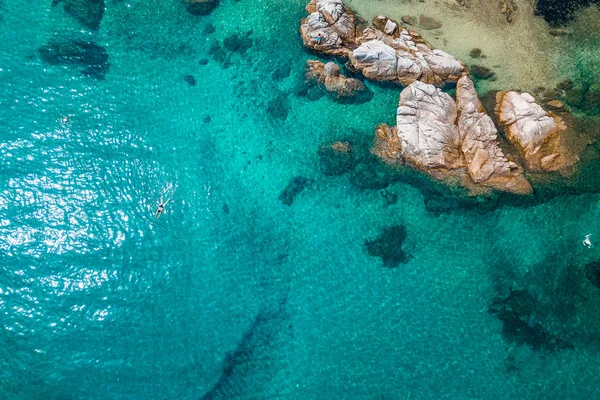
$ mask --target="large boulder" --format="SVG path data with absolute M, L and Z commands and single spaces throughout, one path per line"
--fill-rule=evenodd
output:
M 440 50 L 434 49 L 416 32 L 398 28 L 398 23 L 381 16 L 375 19 L 373 27 L 366 28 L 357 40 L 360 45 L 349 54 L 350 60 L 353 67 L 368 78 L 376 81 L 393 82 L 404 85 L 408 85 L 417 80 L 427 83 L 440 86 L 448 82 L 452 83 L 457 81 L 466 70 L 465 65 L 451 55 Z
M 63 4 L 65 11 L 81 24 L 92 30 L 96 30 L 98 29 L 104 13 L 105 7 L 104 0 L 52 0 L 52 7 L 62 3 Z
M 461 166 L 460 153 L 460 136 L 456 125 L 457 111 L 456 104 L 450 96 L 434 86 L 416 81 L 401 92 L 396 120 L 397 124 L 397 134 L 401 144 L 403 155 L 406 161 L 422 169 L 454 169 Z
M 360 80 L 352 78 L 348 78 L 341 74 L 340 67 L 332 61 L 325 64 L 319 61 L 313 60 L 308 60 L 306 64 L 306 70 L 305 77 L 308 81 L 323 84 L 326 90 L 336 99 L 347 98 L 354 98 L 357 94 L 366 92 L 367 88 Z
M 353 12 L 343 4 L 341 0 L 311 0 L 306 9 L 309 14 L 307 18 L 302 20 L 300 30 L 303 41 L 305 46 L 319 53 L 337 56 L 347 57 L 352 48 L 356 47 L 355 43 L 356 35 L 356 18 Z
M 397 127 L 382 125 L 377 128 L 374 153 L 389 163 L 396 164 L 408 164 L 439 179 L 451 178 L 459 181 L 472 190 L 482 187 L 522 194 L 531 193 L 531 187 L 522 175 L 522 171 L 516 164 L 505 157 L 497 141 L 497 132 L 491 119 L 486 113 L 469 78 L 465 76 L 458 81 L 457 92 L 458 103 L 436 86 L 419 81 L 415 81 L 402 91 L 397 112 Z
M 553 113 L 545 111 L 530 94 L 511 91 L 507 92 L 503 91 L 496 94 L 496 111 L 499 123 L 503 126 L 506 136 L 511 143 L 521 151 L 526 163 L 527 168 L 536 171 L 555 171 L 563 169 L 577 162 L 577 157 L 568 153 L 564 143 L 563 132 L 567 129 L 561 118 Z

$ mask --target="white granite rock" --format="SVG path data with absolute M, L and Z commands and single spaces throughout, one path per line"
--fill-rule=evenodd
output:
M 350 51 L 347 46 L 352 46 L 356 38 L 356 19 L 354 14 L 343 4 L 341 0 L 311 0 L 306 9 L 309 15 L 306 19 L 302 20 L 300 29 L 302 38 L 306 46 L 320 53 L 347 57 Z
M 559 117 L 546 111 L 540 106 L 530 94 L 511 91 L 497 93 L 496 111 L 499 123 L 505 127 L 506 136 L 515 146 L 521 150 L 529 169 L 550 171 L 560 169 L 575 162 L 566 155 L 566 151 L 561 144 L 561 132 L 566 128 Z

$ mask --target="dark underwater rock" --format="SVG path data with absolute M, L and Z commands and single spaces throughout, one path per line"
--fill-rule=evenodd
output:
M 488 79 L 495 75 L 495 74 L 491 69 L 484 66 L 478 65 L 470 65 L 472 66 L 468 69 L 474 77 L 481 79 Z
M 565 24 L 571 21 L 578 10 L 589 5 L 596 5 L 600 6 L 600 0 L 537 0 L 535 3 L 535 11 L 537 15 L 541 15 L 552 27 L 557 27 Z
M 517 343 L 529 345 L 533 350 L 551 353 L 563 349 L 573 348 L 572 344 L 553 334 L 540 323 L 536 317 L 536 301 L 527 290 L 516 290 L 510 289 L 509 295 L 505 297 L 499 296 L 493 299 L 488 311 L 496 315 L 503 323 L 502 333 L 506 340 Z
M 245 34 L 241 34 L 237 33 L 229 36 L 224 39 L 223 44 L 226 49 L 230 51 L 240 53 L 238 54 L 243 54 L 249 49 L 253 47 L 253 41 L 250 37 L 253 31 L 250 31 Z
M 290 75 L 291 71 L 291 67 L 290 65 L 286 63 L 287 64 L 283 64 L 276 67 L 272 74 L 272 79 L 275 81 L 280 81 L 286 78 Z
M 290 206 L 292 205 L 295 198 L 299 194 L 312 183 L 311 179 L 301 176 L 296 176 L 290 181 L 286 187 L 279 196 L 279 200 L 284 204 Z
M 402 225 L 395 225 L 384 228 L 382 233 L 376 238 L 372 240 L 365 240 L 364 245 L 368 254 L 373 257 L 379 257 L 383 260 L 383 265 L 388 268 L 394 268 L 409 261 L 409 255 L 402 250 L 402 246 L 406 238 L 406 228 Z
M 216 7 L 218 6 L 219 2 L 218 0 L 184 0 L 187 5 L 187 11 L 191 14 L 197 16 L 203 16 L 208 15 L 213 12 Z
M 276 97 L 269 101 L 267 105 L 267 111 L 269 115 L 276 119 L 283 121 L 287 118 L 290 108 L 287 98 L 287 94 L 281 93 Z
M 98 29 L 104 13 L 105 7 L 104 0 L 53 0 L 52 5 L 53 7 L 63 2 L 65 11 L 81 24 L 92 30 L 96 30 Z
M 193 75 L 186 75 L 185 74 L 184 79 L 190 86 L 194 86 L 196 85 L 196 81 Z
M 51 65 L 71 65 L 80 67 L 84 75 L 91 76 L 99 79 L 103 79 L 110 66 L 108 62 L 109 56 L 104 48 L 92 42 L 86 41 L 50 41 L 49 43 L 39 48 L 38 51 L 42 59 L 47 63 Z
M 482 54 L 482 50 L 479 48 L 473 48 L 470 52 L 469 54 L 471 58 L 480 58 Z
M 355 160 L 352 153 L 352 148 L 349 142 L 337 142 L 332 145 L 321 147 L 318 152 L 320 170 L 324 175 L 329 176 L 341 175 L 352 170 L 355 166 L 356 161 Z
M 584 269 L 586 278 L 592 285 L 599 289 L 600 289 L 600 262 L 593 262 L 587 264 Z

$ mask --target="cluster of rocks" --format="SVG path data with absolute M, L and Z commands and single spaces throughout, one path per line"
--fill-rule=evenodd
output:
M 336 99 L 355 99 L 359 95 L 370 93 L 362 81 L 354 78 L 348 78 L 342 74 L 339 66 L 333 62 L 329 62 L 325 64 L 316 60 L 308 60 L 306 64 L 305 80 L 310 83 L 321 84 L 330 95 Z
M 475 193 L 492 189 L 521 194 L 532 193 L 532 187 L 524 175 L 524 168 L 519 165 L 522 160 L 526 169 L 532 171 L 559 171 L 576 163 L 578 159 L 567 148 L 565 139 L 566 125 L 559 116 L 544 110 L 528 93 L 502 92 L 497 93 L 495 109 L 497 121 L 509 143 L 505 143 L 500 139 L 493 119 L 486 112 L 477 94 L 469 71 L 464 64 L 451 55 L 431 47 L 419 34 L 384 16 L 377 16 L 369 27 L 339 0 L 311 0 L 307 7 L 309 16 L 301 22 L 301 34 L 305 45 L 320 54 L 348 58 L 349 67 L 374 81 L 396 83 L 407 87 L 401 92 L 395 127 L 380 125 L 376 130 L 373 153 L 391 164 L 408 164 L 437 178 L 460 183 Z M 317 61 L 309 61 L 307 74 L 325 84 L 327 90 L 342 95 L 352 95 L 359 84 L 340 75 L 338 66 L 329 62 L 330 68 Z M 446 84 L 456 84 L 456 100 L 439 88 Z M 512 1 L 506 1 L 508 13 L 511 9 Z M 472 56 L 481 56 L 480 51 Z
M 471 79 L 465 75 L 457 83 L 456 100 L 433 85 L 416 81 L 402 91 L 397 111 L 396 126 L 392 127 L 382 124 L 376 130 L 376 141 L 373 152 L 384 160 L 392 164 L 407 164 L 439 178 L 445 178 L 452 175 L 460 179 L 463 185 L 474 188 L 474 184 L 495 189 L 524 194 L 531 193 L 531 186 L 523 175 L 523 171 L 514 160 L 509 160 L 500 147 L 497 137 L 497 130 L 492 120 L 486 113 L 478 97 Z M 470 181 L 460 174 L 466 169 Z
M 397 22 L 384 16 L 377 17 L 369 27 L 339 0 L 312 0 L 306 8 L 309 16 L 301 22 L 300 32 L 305 46 L 321 54 L 348 58 L 352 68 L 360 72 L 368 79 L 384 82 L 392 82 L 407 85 L 417 80 L 438 85 L 448 82 L 456 82 L 466 70 L 466 66 L 452 56 L 440 50 L 434 49 L 416 32 L 403 27 Z

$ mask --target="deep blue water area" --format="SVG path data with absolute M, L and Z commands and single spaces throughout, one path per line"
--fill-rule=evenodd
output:
M 304 50 L 297 29 L 306 1 L 225 0 L 209 15 L 193 16 L 179 0 L 107 0 L 99 27 L 91 30 L 65 11 L 65 3 L 3 1 L 0 9 L 0 399 L 591 399 L 600 397 L 600 269 L 599 184 L 593 172 L 594 145 L 583 184 L 574 189 L 564 185 L 527 200 L 502 197 L 472 199 L 410 171 L 391 171 L 368 155 L 375 125 L 393 122 L 399 89 L 367 83 L 374 97 L 364 104 L 340 104 L 322 93 L 301 93 L 305 61 L 316 56 Z M 339 140 L 351 142 L 361 154 L 360 163 L 341 174 L 324 173 L 322 147 Z M 153 216 L 161 198 L 169 200 L 160 219 Z M 594 247 L 581 244 L 589 234 Z

